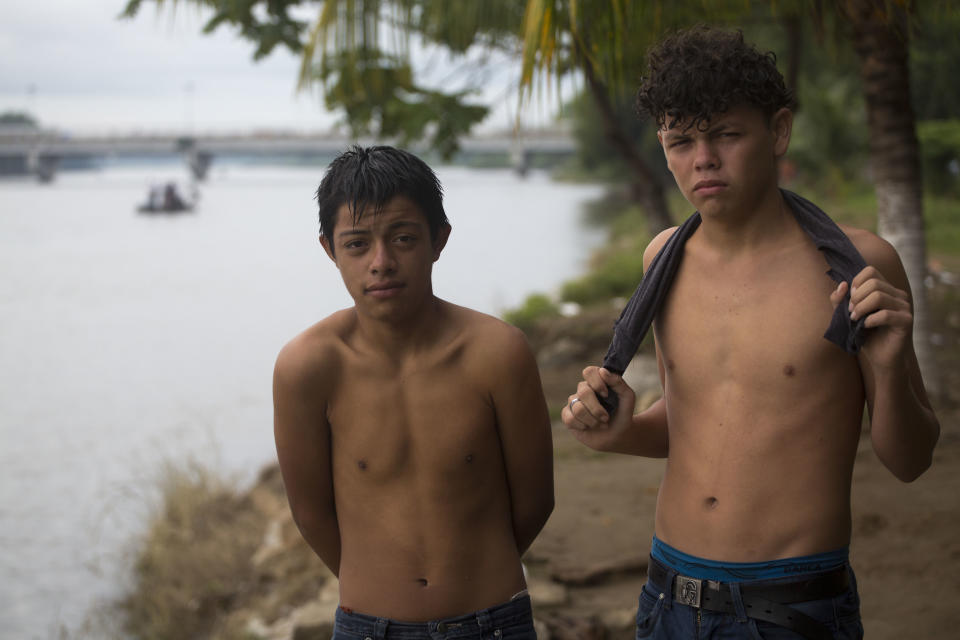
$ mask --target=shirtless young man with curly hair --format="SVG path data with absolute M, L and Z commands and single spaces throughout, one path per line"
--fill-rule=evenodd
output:
M 839 280 L 802 221 L 813 204 L 778 188 L 777 161 L 786 153 L 791 135 L 793 98 L 772 58 L 745 44 L 741 34 L 700 27 L 670 36 L 651 51 L 637 103 L 656 123 L 667 164 L 684 196 L 699 213 L 699 225 L 686 238 L 677 270 L 652 322 L 664 396 L 647 410 L 632 416 L 634 394 L 620 376 L 604 368 L 588 367 L 561 417 L 581 443 L 598 450 L 667 458 L 666 470 L 659 492 L 648 580 L 640 598 L 637 638 L 861 638 L 857 587 L 847 558 L 851 532 L 850 488 L 865 403 L 874 451 L 895 476 L 908 483 L 928 469 L 939 432 L 913 350 L 911 292 L 899 257 L 891 245 L 868 231 L 825 222 L 865 267 Z M 823 337 L 835 314 L 842 324 L 862 325 L 862 348 L 845 350 Z M 658 234 L 643 254 L 648 277 L 652 260 L 678 231 L 677 227 Z M 620 407 L 611 414 L 600 404 L 615 392 Z

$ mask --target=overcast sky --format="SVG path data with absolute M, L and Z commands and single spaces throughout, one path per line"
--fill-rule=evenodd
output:
M 340 117 L 325 110 L 318 94 L 294 92 L 300 59 L 279 47 L 268 57 L 256 63 L 252 61 L 252 44 L 239 38 L 230 27 L 223 27 L 210 36 L 199 33 L 207 14 L 181 3 L 174 14 L 167 6 L 160 14 L 148 4 L 134 20 L 117 20 L 125 0 L 0 0 L 0 111 L 28 111 L 40 120 L 41 125 L 77 134 L 149 132 L 223 132 L 262 129 L 308 131 L 328 130 Z M 517 96 L 509 87 L 517 72 L 502 64 L 490 75 L 483 98 L 496 109 L 483 125 L 483 129 L 504 129 L 512 122 Z M 537 103 L 523 112 L 528 127 L 548 122 L 550 107 Z M 446 65 L 445 58 L 431 55 L 431 67 Z

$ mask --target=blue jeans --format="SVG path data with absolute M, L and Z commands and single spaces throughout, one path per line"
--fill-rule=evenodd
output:
M 502 604 L 458 617 L 419 623 L 403 622 L 337 609 L 332 640 L 528 640 L 537 640 L 533 624 L 530 596 L 524 595 Z
M 765 621 L 752 619 L 743 614 L 722 613 L 691 607 L 675 600 L 672 589 L 665 585 L 653 584 L 649 579 L 639 597 L 636 639 L 667 640 L 679 639 L 688 640 L 700 639 L 721 640 L 803 640 L 804 636 L 792 630 Z M 859 611 L 859 600 L 854 573 L 847 563 L 850 582 L 848 589 L 836 597 L 813 601 L 792 603 L 787 605 L 823 624 L 836 640 L 859 640 L 864 637 Z M 739 581 L 739 587 L 767 585 L 785 581 L 782 579 Z M 739 598 L 739 589 L 730 589 L 735 601 Z M 790 579 L 803 577 L 798 575 Z

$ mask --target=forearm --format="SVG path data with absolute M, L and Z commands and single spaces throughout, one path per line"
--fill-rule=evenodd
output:
M 876 373 L 874 398 L 871 414 L 871 436 L 873 447 L 878 457 L 891 472 L 902 481 L 909 482 L 920 476 L 931 464 L 933 450 L 939 437 L 940 427 L 934 412 L 922 401 L 910 383 L 909 376 L 904 369 Z
M 514 535 L 519 554 L 523 555 L 543 528 L 554 508 L 554 499 L 551 491 L 549 495 L 545 495 L 536 504 L 522 510 L 515 509 L 513 515 L 513 525 Z
M 667 416 L 665 402 L 662 396 L 647 409 L 632 416 L 629 426 L 616 434 L 603 451 L 655 458 L 663 458 L 668 456 L 668 439 Z
M 298 517 L 294 511 L 294 520 L 303 538 L 335 576 L 339 576 L 341 549 L 341 543 L 337 519 L 335 515 L 331 517 L 322 517 L 317 514 L 302 514 Z

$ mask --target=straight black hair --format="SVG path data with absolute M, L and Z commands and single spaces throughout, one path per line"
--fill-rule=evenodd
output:
M 346 203 L 356 223 L 368 210 L 375 215 L 391 200 L 398 196 L 405 196 L 418 206 L 426 217 L 432 241 L 436 239 L 439 228 L 449 223 L 442 204 L 442 186 L 432 169 L 418 157 L 407 151 L 388 146 L 363 147 L 356 145 L 341 154 L 331 162 L 316 193 L 319 209 L 320 232 L 327 239 L 332 239 L 338 211 Z

